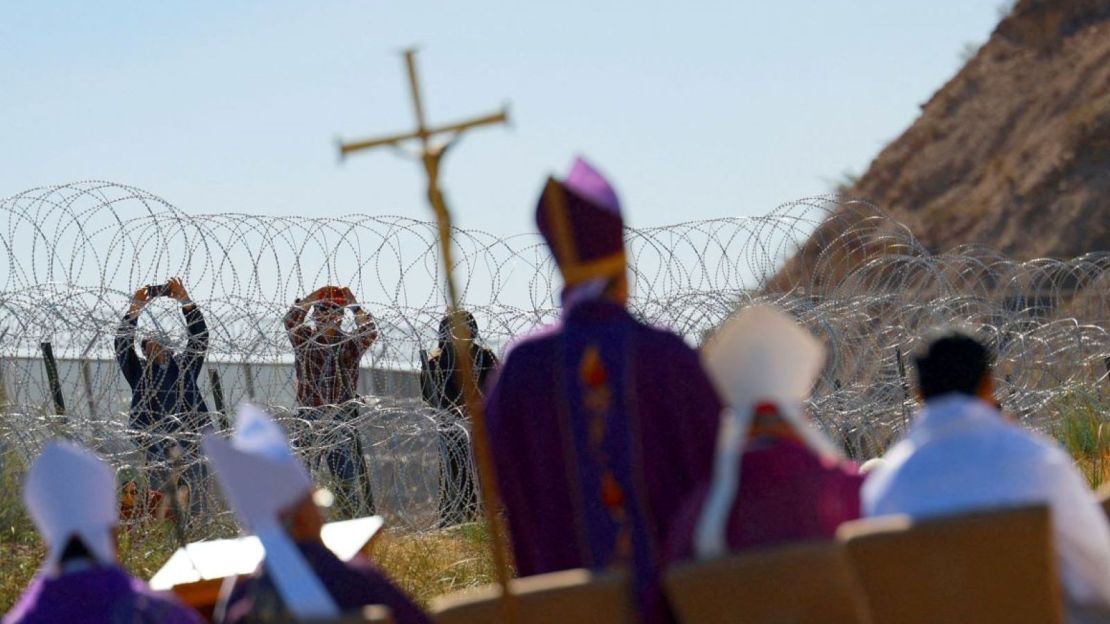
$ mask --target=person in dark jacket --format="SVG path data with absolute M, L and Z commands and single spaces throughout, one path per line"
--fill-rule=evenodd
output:
M 197 382 L 208 349 L 209 333 L 203 314 L 192 301 L 179 278 L 172 278 L 165 286 L 142 287 L 134 293 L 130 306 L 118 327 L 114 342 L 116 359 L 132 391 L 128 426 L 135 434 L 151 475 L 152 489 L 164 490 L 172 476 L 171 462 L 176 461 L 185 468 L 190 489 L 196 489 L 204 475 L 194 438 L 204 426 L 204 419 L 208 409 Z M 145 306 L 156 296 L 167 296 L 180 302 L 189 335 L 188 344 L 183 352 L 176 353 L 160 339 L 151 337 L 140 340 L 140 356 L 135 347 L 138 318 Z
M 440 452 L 439 525 L 445 527 L 476 520 L 478 516 L 478 499 L 471 461 L 464 390 L 458 365 L 458 357 L 452 337 L 452 317 L 448 315 L 441 320 L 438 335 L 438 349 L 422 363 L 421 388 L 424 402 L 442 412 L 438 427 Z M 479 396 L 485 386 L 486 380 L 496 367 L 498 361 L 492 350 L 478 345 L 478 327 L 474 317 L 469 311 L 460 311 L 461 319 L 468 329 L 468 336 L 460 337 L 466 346 L 473 365 L 473 371 Z

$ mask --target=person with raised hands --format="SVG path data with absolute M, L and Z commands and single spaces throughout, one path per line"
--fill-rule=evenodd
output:
M 87 624 L 129 624 L 135 622 L 157 622 L 167 624 L 199 624 L 203 621 L 199 614 L 179 602 L 172 596 L 153 592 L 143 581 L 128 574 L 118 563 L 116 532 L 119 521 L 115 473 L 102 459 L 80 445 L 66 441 L 51 441 L 31 466 L 24 485 L 23 496 L 28 512 L 46 543 L 47 554 L 39 571 L 13 607 L 3 618 L 3 624 L 56 624 L 66 622 L 79 622 Z
M 181 279 L 174 276 L 166 284 L 140 287 L 133 295 L 130 304 L 117 329 L 114 341 L 115 358 L 131 390 L 129 425 L 144 456 L 153 489 L 168 493 L 175 488 L 171 487 L 172 463 L 178 459 L 185 467 L 190 490 L 197 489 L 203 478 L 203 467 L 196 459 L 195 437 L 203 430 L 208 409 L 198 382 L 209 345 L 209 331 L 203 314 L 190 297 Z M 139 341 L 140 354 L 135 349 L 139 315 L 156 297 L 167 297 L 179 302 L 189 338 L 184 350 L 176 353 L 164 335 L 148 335 Z M 196 503 L 202 499 L 190 493 L 190 501 Z
M 771 545 L 812 538 L 833 538 L 840 523 L 860 517 L 860 488 L 863 482 L 854 465 L 844 460 L 839 449 L 808 421 L 804 405 L 824 362 L 823 345 L 783 311 L 773 306 L 756 305 L 746 308 L 724 323 L 716 335 L 703 347 L 703 360 L 712 381 L 727 404 L 718 439 L 712 480 L 699 485 L 684 502 L 668 539 L 667 556 L 669 560 L 709 559 L 754 546 Z
M 319 288 L 304 297 L 296 299 L 285 315 L 283 323 L 294 352 L 298 413 L 317 428 L 306 442 L 325 446 L 322 457 L 333 478 L 337 481 L 336 492 L 343 507 L 355 509 L 360 495 L 358 484 L 360 478 L 364 480 L 361 494 L 367 513 L 374 514 L 376 509 L 368 471 L 358 431 L 348 425 L 358 417 L 358 385 L 361 359 L 378 337 L 377 326 L 372 316 L 357 300 L 350 288 L 327 285 Z M 342 327 L 347 309 L 354 313 L 355 331 L 349 332 Z M 322 431 L 319 427 L 331 427 L 330 431 Z
M 293 455 L 283 430 L 263 409 L 244 403 L 238 410 L 235 430 L 230 441 L 211 433 L 201 443 L 221 488 L 242 526 L 258 536 L 266 554 L 260 569 L 250 577 L 239 577 L 223 591 L 215 612 L 217 622 L 240 623 L 332 618 L 367 605 L 385 605 L 397 624 L 427 624 L 428 617 L 361 554 L 343 562 L 325 546 L 320 533 L 325 520 L 314 499 L 315 488 L 306 467 Z

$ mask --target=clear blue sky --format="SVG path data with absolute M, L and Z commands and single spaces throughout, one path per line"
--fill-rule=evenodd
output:
M 505 234 L 531 230 L 534 197 L 548 171 L 564 171 L 573 153 L 585 153 L 614 179 L 632 225 L 643 226 L 710 217 L 763 214 L 784 201 L 822 192 L 845 170 L 862 171 L 880 148 L 913 121 L 920 105 L 958 69 L 961 47 L 985 41 L 997 20 L 998 0 L 817 0 L 665 2 L 573 0 L 564 2 L 379 0 L 342 1 L 98 2 L 53 0 L 4 4 L 0 17 L 0 198 L 34 186 L 93 178 L 114 180 L 148 189 L 190 213 L 235 212 L 327 216 L 354 213 L 427 216 L 418 166 L 386 152 L 359 155 L 338 166 L 333 140 L 409 129 L 413 122 L 398 49 L 418 43 L 427 107 L 432 122 L 485 113 L 511 102 L 513 129 L 484 129 L 467 137 L 447 162 L 444 184 L 460 225 Z

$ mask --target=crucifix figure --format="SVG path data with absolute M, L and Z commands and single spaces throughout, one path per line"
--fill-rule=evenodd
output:
M 449 315 L 452 320 L 452 333 L 457 353 L 467 352 L 462 342 L 470 337 L 470 329 L 461 316 L 457 290 L 452 269 L 454 265 L 451 234 L 451 217 L 438 184 L 440 162 L 447 150 L 469 129 L 489 125 L 507 123 L 508 115 L 505 109 L 493 114 L 435 127 L 428 127 L 425 118 L 415 64 L 415 49 L 403 51 L 417 126 L 415 131 L 348 143 L 339 143 L 341 159 L 354 152 L 385 146 L 399 147 L 411 141 L 419 141 L 419 152 L 427 177 L 427 196 L 435 215 L 449 301 Z M 476 457 L 486 522 L 502 598 L 502 617 L 509 622 L 517 621 L 515 604 L 509 587 L 510 565 L 502 521 L 497 511 L 501 506 L 485 426 L 482 402 L 474 382 L 475 374 L 471 358 L 460 357 L 458 363 L 467 411 L 471 419 L 473 442 Z M 443 144 L 433 140 L 444 135 L 450 137 Z
M 487 125 L 506 123 L 509 119 L 505 108 L 497 113 L 436 127 L 428 127 L 425 119 L 415 64 L 415 49 L 403 51 L 417 126 L 415 131 L 359 141 L 339 144 L 340 157 L 345 158 L 348 154 L 384 146 L 400 147 L 406 142 L 418 140 L 420 145 L 420 155 L 427 177 L 427 194 L 436 218 L 444 263 L 447 287 L 451 308 L 457 308 L 457 295 L 452 273 L 452 251 L 450 241 L 451 218 L 438 184 L 440 161 L 450 147 L 458 141 L 466 130 Z M 444 143 L 436 143 L 432 140 L 442 135 L 449 135 L 449 140 Z

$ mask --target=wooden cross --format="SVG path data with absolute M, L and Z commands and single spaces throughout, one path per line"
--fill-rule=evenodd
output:
M 414 131 L 347 143 L 340 142 L 339 147 L 341 160 L 352 153 L 384 146 L 400 147 L 408 141 L 420 140 L 420 154 L 427 173 L 429 199 L 436 214 L 437 223 L 445 218 L 450 226 L 450 217 L 438 188 L 439 161 L 448 149 L 469 129 L 487 125 L 507 123 L 509 114 L 505 108 L 496 113 L 450 124 L 429 128 L 426 123 L 415 63 L 415 49 L 408 49 L 403 52 L 404 56 L 417 126 Z M 451 135 L 447 143 L 436 145 L 431 140 L 441 135 Z
M 339 148 L 341 160 L 351 153 L 385 146 L 400 147 L 405 143 L 414 140 L 420 140 L 420 154 L 427 176 L 427 192 L 429 201 L 433 209 L 438 227 L 450 304 L 452 311 L 458 308 L 458 299 L 452 272 L 453 265 L 450 232 L 452 226 L 451 217 L 438 184 L 440 160 L 451 146 L 461 138 L 462 133 L 469 129 L 487 125 L 507 123 L 508 115 L 506 108 L 497 113 L 432 128 L 426 124 L 415 63 L 415 49 L 408 49 L 403 51 L 417 126 L 415 131 L 348 143 L 340 142 Z M 442 135 L 450 135 L 450 139 L 444 144 L 433 143 L 433 139 Z
M 438 184 L 440 162 L 447 150 L 469 129 L 487 125 L 506 123 L 509 117 L 505 108 L 497 113 L 436 127 L 427 127 L 415 65 L 415 49 L 403 51 L 417 126 L 415 131 L 338 145 L 341 159 L 352 153 L 384 146 L 400 147 L 407 142 L 419 140 L 420 154 L 427 177 L 427 196 L 435 215 L 449 301 L 449 316 L 452 320 L 452 332 L 456 353 L 464 353 L 467 347 L 462 342 L 469 337 L 469 328 L 460 315 L 459 298 L 453 274 L 452 225 L 451 216 Z M 462 381 L 465 402 L 472 426 L 472 433 L 486 524 L 489 533 L 494 563 L 501 589 L 502 621 L 511 622 L 519 621 L 516 603 L 510 588 L 510 555 L 500 514 L 501 502 L 485 425 L 483 406 L 477 391 L 472 358 L 460 356 L 457 360 Z M 438 144 L 432 140 L 442 135 L 450 135 L 446 143 Z

